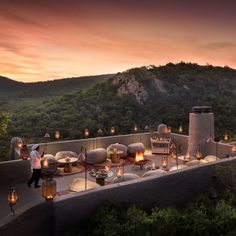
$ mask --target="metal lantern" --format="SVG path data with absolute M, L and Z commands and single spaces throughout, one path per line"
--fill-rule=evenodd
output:
M 123 175 L 123 174 L 121 166 L 117 166 L 116 170 L 116 174 L 117 178 L 121 178 Z
M 12 212 L 12 216 L 16 215 L 15 214 L 15 210 L 14 212 L 13 206 L 16 205 L 19 199 L 18 193 L 16 188 L 11 186 L 11 181 L 13 180 L 10 180 L 10 188 L 7 196 L 7 200 L 11 211 Z
M 87 138 L 89 135 L 89 131 L 87 127 L 84 131 L 84 136 Z
M 50 139 L 50 134 L 49 133 L 45 133 L 44 138 L 46 139 Z
M 164 170 L 168 170 L 168 158 L 169 157 L 166 156 L 162 157 L 161 162 L 163 171 Z
M 60 139 L 60 131 L 55 131 L 55 139 L 58 139 L 56 140 Z
M 229 136 L 226 132 L 224 135 L 224 141 L 228 141 L 229 140 Z
M 56 181 L 52 178 L 48 177 L 50 178 L 46 178 L 43 182 L 42 187 L 42 197 L 46 199 L 47 200 L 53 200 L 56 195 L 57 191 L 56 193 Z
M 201 159 L 203 155 L 200 149 L 200 146 L 198 146 L 198 148 L 195 155 L 196 155 L 196 159 L 199 160 Z
M 20 153 L 22 160 L 27 160 L 29 157 L 29 150 L 27 146 L 27 145 L 24 144 L 21 149 L 20 152 Z
M 169 125 L 167 129 L 169 134 L 170 132 L 171 134 L 172 129 Z
M 23 143 L 18 143 L 17 146 L 20 150 L 23 146 Z
M 103 133 L 103 131 L 100 127 L 97 132 L 98 132 L 98 135 L 102 135 Z
M 178 131 L 180 134 L 183 133 L 183 127 L 180 125 L 178 129 Z
M 111 127 L 110 131 L 111 135 L 114 135 L 115 133 L 115 127 Z

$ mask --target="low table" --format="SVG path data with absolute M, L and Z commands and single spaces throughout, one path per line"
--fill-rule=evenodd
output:
M 113 176 L 113 171 L 110 170 L 107 175 L 108 176 L 103 176 L 105 177 L 101 176 L 97 175 L 99 174 L 91 175 L 90 173 L 90 176 L 96 179 L 96 183 L 102 186 L 106 185 L 105 184 L 105 178 L 109 178 Z M 96 171 L 96 172 L 100 172 L 98 171 L 100 170 Z M 91 171 L 90 172 L 91 174 Z
M 120 155 L 123 154 L 123 151 L 119 150 L 114 151 L 112 150 L 107 152 L 109 153 L 107 154 L 111 155 L 111 159 L 112 163 L 119 163 L 120 161 Z
M 185 163 L 193 160 L 197 160 L 195 159 L 197 158 L 190 156 L 188 161 L 187 159 L 186 161 L 185 156 L 178 156 L 178 159 L 184 162 Z
M 64 164 L 65 164 L 64 168 L 64 172 L 67 173 L 71 173 L 72 171 L 72 163 L 74 163 L 78 161 L 78 159 L 73 157 L 69 158 L 63 158 L 58 160 L 59 163 Z

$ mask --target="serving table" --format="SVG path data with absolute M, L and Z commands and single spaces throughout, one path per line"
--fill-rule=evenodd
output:
M 65 164 L 64 168 L 64 172 L 67 173 L 71 173 L 72 171 L 72 163 L 74 163 L 78 161 L 78 159 L 73 157 L 67 157 L 65 158 L 59 159 L 58 162 L 62 164 Z

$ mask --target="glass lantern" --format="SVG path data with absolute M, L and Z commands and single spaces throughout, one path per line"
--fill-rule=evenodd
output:
M 47 178 L 43 181 L 42 188 L 42 197 L 46 199 L 47 200 L 53 200 L 55 197 L 57 192 L 56 191 L 56 181 L 52 178 Z

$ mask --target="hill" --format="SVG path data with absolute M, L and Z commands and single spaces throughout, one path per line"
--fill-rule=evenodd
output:
M 17 103 L 26 104 L 34 104 L 37 102 L 58 96 L 60 96 L 78 91 L 84 89 L 92 87 L 98 83 L 101 83 L 106 81 L 114 75 L 110 74 L 105 74 L 107 75 L 90 76 L 69 78 L 43 82 L 27 83 L 18 82 L 5 77 L 0 76 L 0 108 L 6 111 L 10 110 L 14 110 L 15 106 L 15 102 L 17 99 Z
M 165 66 L 157 67 L 148 67 L 135 68 L 115 75 L 105 83 L 99 84 L 92 88 L 71 94 L 66 95 L 53 100 L 47 101 L 41 104 L 35 112 L 31 107 L 26 107 L 23 115 L 19 110 L 18 115 L 18 123 L 24 121 L 24 128 L 18 135 L 22 132 L 28 135 L 24 131 L 27 127 L 31 129 L 33 125 L 38 130 L 49 129 L 47 130 L 62 129 L 66 137 L 76 138 L 81 137 L 83 129 L 87 127 L 93 130 L 93 134 L 100 126 L 108 131 L 108 127 L 116 125 L 119 132 L 127 132 L 136 122 L 140 127 L 144 127 L 146 123 L 150 125 L 163 122 L 177 128 L 180 123 L 186 127 L 188 126 L 188 114 L 193 105 L 211 105 L 216 115 L 216 127 L 220 127 L 222 132 L 232 130 L 236 123 L 236 71 L 228 68 L 215 67 L 211 66 L 201 66 L 194 64 L 179 63 L 175 65 L 170 63 Z M 45 117 L 48 117 L 44 124 Z M 78 135 L 73 134 L 75 131 Z M 22 121 L 19 118 L 22 117 Z
M 158 67 L 154 66 L 135 68 L 126 71 L 115 75 L 105 82 L 97 84 L 93 87 L 51 99 L 47 99 L 37 104 L 37 108 L 33 103 L 17 106 L 12 114 L 12 120 L 8 129 L 8 143 L 11 136 L 18 136 L 22 137 L 28 142 L 32 142 L 43 141 L 43 136 L 46 131 L 50 133 L 52 137 L 56 129 L 60 131 L 63 139 L 67 139 L 82 138 L 84 129 L 89 128 L 91 136 L 98 136 L 97 132 L 98 128 L 102 128 L 105 135 L 109 135 L 109 130 L 111 126 L 115 126 L 117 133 L 121 134 L 126 133 L 131 133 L 135 123 L 142 131 L 146 125 L 156 127 L 160 123 L 165 123 L 172 127 L 175 132 L 180 124 L 184 127 L 184 133 L 188 133 L 188 117 L 192 106 L 197 105 L 208 105 L 212 106 L 215 116 L 215 126 L 216 136 L 219 140 L 225 132 L 234 135 L 236 124 L 236 71 L 226 67 L 200 66 L 196 64 L 186 63 L 174 64 L 170 63 L 166 65 Z M 64 88 L 68 91 L 68 87 Z

